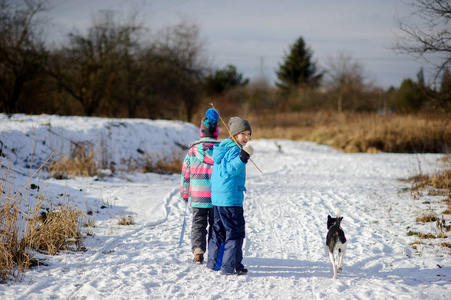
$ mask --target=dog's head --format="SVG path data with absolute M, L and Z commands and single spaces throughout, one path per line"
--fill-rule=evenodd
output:
M 337 219 L 338 218 L 334 218 L 329 215 L 328 216 L 327 225 L 327 229 L 330 229 L 330 227 L 335 226 L 333 225 L 337 224 Z M 343 218 L 344 217 L 340 217 L 338 220 L 340 221 L 338 223 L 342 223 L 341 222 Z

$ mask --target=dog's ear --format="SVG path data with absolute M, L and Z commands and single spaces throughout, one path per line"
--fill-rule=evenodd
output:
M 340 217 L 340 221 L 344 220 L 343 219 L 343 217 Z
M 328 216 L 328 220 L 332 219 L 332 218 L 329 214 Z

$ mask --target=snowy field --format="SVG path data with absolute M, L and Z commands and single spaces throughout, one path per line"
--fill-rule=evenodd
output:
M 451 249 L 430 245 L 426 242 L 414 249 L 410 244 L 419 238 L 406 236 L 409 229 L 436 233 L 435 224 L 421 225 L 414 220 L 425 209 L 424 200 L 413 200 L 409 192 L 402 191 L 410 185 L 397 179 L 438 170 L 440 154 L 348 154 L 314 143 L 283 140 L 255 140 L 251 142 L 255 150 L 253 160 L 264 173 L 260 174 L 250 162 L 247 167 L 247 193 L 245 199 L 246 234 L 243 264 L 250 270 L 247 276 L 222 276 L 202 265 L 193 265 L 189 238 L 191 213 L 188 209 L 186 231 L 180 248 L 179 241 L 185 207 L 179 196 L 180 174 L 168 175 L 121 171 L 130 160 L 139 165 L 142 154 L 159 156 L 185 156 L 182 147 L 198 137 L 198 127 L 188 123 L 163 121 L 15 115 L 10 119 L 0 114 L 0 140 L 3 145 L 2 172 L 11 168 L 16 189 L 23 185 L 29 174 L 53 152 L 56 158 L 69 153 L 74 142 L 91 143 L 99 160 L 114 161 L 118 171 L 110 176 L 106 169 L 103 177 L 75 178 L 59 180 L 49 178 L 44 170 L 29 182 L 40 186 L 48 195 L 57 195 L 63 191 L 84 210 L 93 212 L 95 227 L 85 229 L 90 234 L 83 240 L 87 252 L 62 251 L 56 256 L 39 255 L 47 265 L 27 271 L 22 281 L 13 281 L 0 285 L 0 299 L 451 299 Z M 336 206 L 340 208 L 343 218 L 342 225 L 348 240 L 343 271 L 335 281 L 325 248 L 327 214 L 334 215 Z M 136 224 L 128 226 L 117 225 L 122 216 L 133 216 Z M 429 196 L 428 202 L 437 203 L 437 197 Z M 23 194 L 36 192 L 27 188 Z

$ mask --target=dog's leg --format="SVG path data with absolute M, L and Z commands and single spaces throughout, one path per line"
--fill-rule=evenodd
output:
M 338 271 L 340 272 L 342 271 L 343 259 L 346 252 L 346 249 L 347 243 L 345 243 L 340 247 L 340 251 L 338 255 Z
M 342 270 L 342 265 L 344 253 L 342 248 L 339 248 L 339 250 L 337 258 L 337 271 L 339 274 Z
M 337 267 L 335 263 L 334 253 L 329 251 L 330 252 L 328 252 L 331 263 L 332 263 L 334 275 L 333 278 L 336 279 L 338 278 L 337 273 Z

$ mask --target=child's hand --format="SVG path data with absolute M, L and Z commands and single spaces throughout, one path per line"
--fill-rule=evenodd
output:
M 245 145 L 240 151 L 240 158 L 243 163 L 247 163 L 250 157 L 253 153 L 253 148 L 249 145 Z
M 252 156 L 254 151 L 251 145 L 250 144 L 246 144 L 243 148 L 243 150 L 247 152 L 250 155 L 248 156 Z

